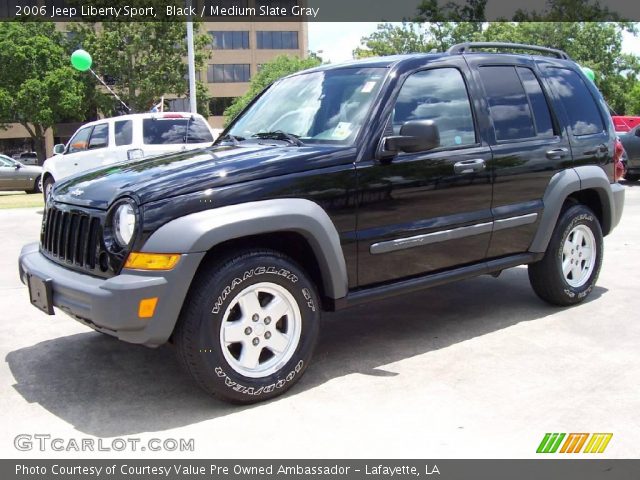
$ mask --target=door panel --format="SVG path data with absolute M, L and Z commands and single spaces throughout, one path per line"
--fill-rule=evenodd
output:
M 512 59 L 508 65 L 502 56 L 475 58 L 469 55 L 467 61 L 483 89 L 488 104 L 489 114 L 493 127 L 489 140 L 493 156 L 490 166 L 493 176 L 493 198 L 491 206 L 495 224 L 487 257 L 493 258 L 527 251 L 537 230 L 544 206 L 542 199 L 551 178 L 557 171 L 572 166 L 571 152 L 566 132 L 559 127 L 560 123 L 549 107 L 549 95 L 542 87 L 533 61 L 524 58 Z
M 456 265 L 475 262 L 484 258 L 489 242 L 491 230 L 482 227 L 491 224 L 491 179 L 487 171 L 464 174 L 454 174 L 454 164 L 462 161 L 481 159 L 488 163 L 492 157 L 488 147 L 479 147 L 459 151 L 404 155 L 387 165 L 374 162 L 358 165 L 359 196 L 358 225 L 359 265 L 358 278 L 361 286 L 443 269 Z
M 491 159 L 491 150 L 479 140 L 463 74 L 467 69 L 462 60 L 452 59 L 458 68 L 448 67 L 423 70 L 410 75 L 400 89 L 387 132 L 397 135 L 404 121 L 431 118 L 440 130 L 441 147 L 432 151 L 419 153 L 400 153 L 388 162 L 371 159 L 357 163 L 358 185 L 358 284 L 364 286 L 432 272 L 485 259 L 491 232 L 491 178 L 485 166 Z

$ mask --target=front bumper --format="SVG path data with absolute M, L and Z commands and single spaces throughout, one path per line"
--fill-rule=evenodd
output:
M 96 330 L 115 336 L 123 341 L 151 346 L 159 346 L 168 340 L 173 330 L 192 279 L 205 253 L 183 254 L 179 262 L 172 271 L 150 272 L 124 269 L 121 274 L 108 279 L 102 279 L 67 269 L 63 266 L 53 262 L 40 253 L 38 243 L 24 246 L 19 257 L 19 270 L 21 281 L 26 284 L 28 274 L 34 275 L 42 279 L 52 279 L 53 305 L 82 323 Z M 138 306 L 141 299 L 157 296 L 158 300 L 153 317 L 145 319 L 138 318 Z

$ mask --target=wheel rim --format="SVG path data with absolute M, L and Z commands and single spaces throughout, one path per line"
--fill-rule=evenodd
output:
M 562 270 L 565 281 L 572 287 L 577 288 L 582 286 L 587 282 L 590 277 L 595 265 L 597 255 L 595 237 L 591 229 L 584 225 L 578 225 L 571 230 L 564 242 L 562 256 Z
M 296 301 L 287 289 L 274 283 L 264 282 L 247 287 L 234 297 L 225 310 L 220 330 L 220 343 L 223 354 L 230 367 L 243 376 L 254 378 L 266 377 L 278 371 L 291 359 L 299 343 L 301 332 L 301 313 Z
M 45 194 L 45 198 L 48 198 L 50 194 L 53 187 L 53 183 L 49 182 L 46 182 L 45 185 L 45 190 L 46 188 Z

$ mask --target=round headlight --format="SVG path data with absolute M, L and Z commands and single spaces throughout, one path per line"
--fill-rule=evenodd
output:
M 117 242 L 122 247 L 128 246 L 133 236 L 136 225 L 136 217 L 134 209 L 132 205 L 128 203 L 122 203 L 117 209 L 114 216 L 114 231 Z

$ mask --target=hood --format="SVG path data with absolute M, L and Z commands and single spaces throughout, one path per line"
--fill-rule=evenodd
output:
M 54 193 L 57 202 L 106 210 L 114 201 L 123 196 L 131 196 L 141 205 L 162 199 L 246 181 L 283 175 L 318 168 L 329 160 L 344 157 L 345 162 L 353 159 L 353 147 L 341 147 L 318 145 L 297 147 L 288 145 L 267 145 L 251 143 L 237 146 L 214 146 L 209 148 L 169 154 L 151 158 L 120 163 L 82 173 L 56 185 Z

